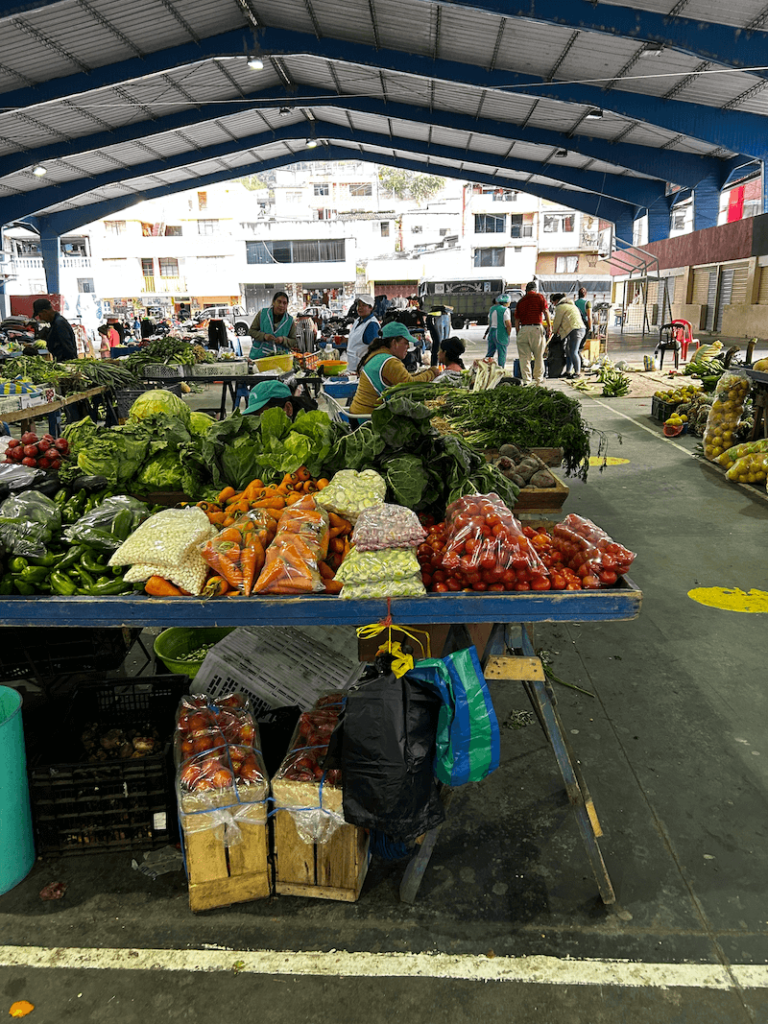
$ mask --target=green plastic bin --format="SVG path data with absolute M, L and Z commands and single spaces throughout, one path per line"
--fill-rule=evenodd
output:
M 26 758 L 21 711 L 22 699 L 20 694 L 12 688 L 0 686 L 0 894 L 7 892 L 24 879 L 34 865 L 35 855 L 32 821 L 26 766 Z

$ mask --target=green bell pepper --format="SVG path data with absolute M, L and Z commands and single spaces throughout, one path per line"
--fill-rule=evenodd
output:
M 28 567 L 29 563 L 27 559 L 23 557 L 14 557 L 9 560 L 8 565 L 8 569 L 11 573 L 18 574 Z
M 43 566 L 30 566 L 24 568 L 17 578 L 26 583 L 36 587 L 44 584 L 50 574 L 50 568 Z
M 77 585 L 64 573 L 55 570 L 50 577 L 51 588 L 54 594 L 61 596 L 72 596 L 76 594 L 78 590 Z
M 30 584 L 24 582 L 17 578 L 14 581 L 14 587 L 19 594 L 23 596 L 30 596 L 36 593 L 36 588 Z
M 5 574 L 0 580 L 0 596 L 6 596 L 14 593 L 14 578 L 9 574 Z

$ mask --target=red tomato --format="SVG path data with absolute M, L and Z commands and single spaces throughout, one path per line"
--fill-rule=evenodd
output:
M 501 521 L 498 515 L 494 513 L 486 514 L 485 520 L 486 524 L 493 529 L 493 527 L 500 525 Z
M 466 583 L 469 587 L 473 587 L 477 582 L 482 582 L 482 578 L 480 573 L 474 572 L 475 573 L 466 574 L 465 579 Z
M 583 589 L 579 581 L 569 581 L 567 584 L 565 589 L 568 591 L 574 591 Z
M 487 588 L 489 592 L 503 592 L 505 589 L 504 584 L 500 582 L 495 583 L 491 583 Z
M 536 532 L 532 527 L 528 526 L 524 526 L 522 532 L 527 537 L 531 537 L 535 536 Z
M 225 768 L 221 768 L 215 772 L 212 778 L 214 788 L 219 789 L 223 789 L 232 786 L 233 780 L 233 776 L 231 771 Z
M 446 593 L 448 589 L 445 583 L 441 582 L 433 583 L 432 588 L 432 592 L 437 593 Z
M 211 736 L 203 736 L 193 741 L 193 748 L 195 753 L 201 753 L 207 750 L 213 749 L 216 744 L 214 740 Z
M 551 589 L 551 583 L 549 577 L 534 574 L 532 576 L 530 585 L 532 590 L 539 591 L 545 591 Z
M 474 537 L 468 537 L 464 544 L 464 548 L 467 555 L 471 555 L 476 549 L 479 545 L 479 541 Z
M 461 583 L 454 577 L 450 577 L 446 582 L 447 590 L 453 592 L 459 591 L 461 588 L 462 590 Z
M 506 585 L 504 586 L 510 585 L 514 586 L 517 581 L 517 576 L 516 572 L 512 569 L 506 569 L 503 573 L 502 578 L 502 582 Z
M 583 577 L 581 581 L 582 588 L 587 589 L 597 589 L 600 585 L 600 581 L 597 576 L 589 574 Z
M 422 572 L 422 581 L 425 587 L 428 589 L 432 583 L 433 579 L 432 575 L 427 572 Z
M 440 570 L 436 570 L 432 575 L 433 583 L 445 583 L 447 576 L 446 572 Z
M 486 591 L 488 586 L 483 580 L 480 580 L 472 585 L 472 590 L 477 592 L 481 592 Z
M 504 570 L 496 566 L 493 568 L 485 570 L 481 573 L 482 580 L 489 584 L 495 584 L 503 581 Z
M 562 590 L 566 589 L 566 580 L 564 576 L 557 574 L 550 575 L 551 589 L 556 590 Z
M 463 555 L 460 560 L 460 567 L 463 573 L 471 573 L 477 568 L 477 560 L 467 555 Z
M 603 571 L 599 572 L 598 577 L 601 583 L 607 586 L 611 586 L 617 582 L 618 576 L 616 572 L 605 568 Z

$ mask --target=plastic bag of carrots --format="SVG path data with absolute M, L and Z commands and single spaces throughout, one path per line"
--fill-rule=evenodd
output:
M 277 534 L 268 549 L 263 569 L 253 589 L 254 593 L 283 594 L 287 595 L 318 592 L 327 589 L 320 571 L 320 563 L 326 558 L 328 551 L 329 523 L 328 512 L 318 507 L 310 494 L 283 511 L 278 523 Z
M 265 564 L 266 550 L 276 534 L 277 522 L 263 510 L 255 509 L 238 518 L 233 525 L 225 528 L 201 547 L 202 558 L 216 574 L 207 581 L 203 593 L 209 596 L 218 596 L 231 592 L 237 592 L 248 597 Z

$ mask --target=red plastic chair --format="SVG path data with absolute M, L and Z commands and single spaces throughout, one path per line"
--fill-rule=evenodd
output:
M 688 347 L 694 341 L 692 333 L 692 326 L 690 322 L 680 319 L 671 322 L 672 332 L 673 337 L 680 345 L 680 351 L 683 362 L 687 360 Z

